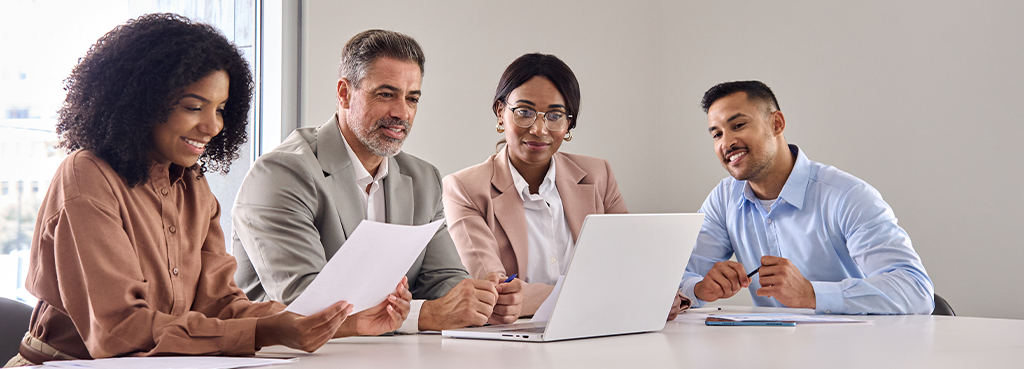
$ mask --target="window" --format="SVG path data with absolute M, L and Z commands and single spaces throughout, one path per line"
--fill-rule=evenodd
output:
M 58 111 L 64 99 L 63 81 L 77 62 L 97 39 L 117 25 L 143 14 L 158 12 L 171 12 L 214 25 L 241 49 L 252 67 L 256 67 L 256 0 L 111 0 L 89 1 L 63 0 L 13 0 L 0 3 L 0 50 L 7 50 L 0 59 L 0 121 L 0 296 L 32 303 L 36 300 L 23 288 L 36 215 L 54 172 L 66 155 L 63 150 L 54 148 L 58 141 L 54 130 Z M 237 190 L 253 159 L 251 144 L 245 144 L 227 176 L 211 173 L 206 176 L 214 193 L 220 201 L 222 213 L 221 224 L 230 239 L 230 212 Z M 250 142 L 258 142 L 252 135 L 254 118 L 258 105 L 253 103 L 249 122 Z
M 25 119 L 29 118 L 29 108 L 8 108 L 7 111 L 7 119 Z

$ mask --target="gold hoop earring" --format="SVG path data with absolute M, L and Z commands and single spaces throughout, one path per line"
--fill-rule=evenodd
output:
M 500 119 L 496 125 L 496 129 L 498 133 L 502 133 L 506 130 L 505 129 L 502 122 L 501 123 Z
M 564 141 L 568 141 L 567 142 L 572 140 L 573 136 L 572 137 L 572 132 L 567 132 L 567 134 L 563 139 Z

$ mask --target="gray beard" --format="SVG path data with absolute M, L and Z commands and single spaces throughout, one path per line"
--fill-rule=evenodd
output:
M 378 129 L 386 125 L 401 125 L 405 128 L 406 139 L 411 131 L 411 125 L 406 121 L 390 118 L 382 118 L 373 125 L 364 130 L 360 126 L 352 130 L 358 140 L 370 151 L 376 156 L 388 158 L 393 156 L 400 152 L 404 139 L 395 139 L 382 134 Z

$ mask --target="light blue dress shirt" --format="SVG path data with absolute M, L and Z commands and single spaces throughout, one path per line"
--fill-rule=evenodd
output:
M 703 306 L 705 302 L 695 298 L 694 289 L 716 262 L 728 260 L 734 255 L 749 273 L 760 266 L 760 257 L 770 255 L 789 259 L 812 284 L 816 297 L 816 312 L 820 314 L 930 314 L 933 308 L 933 285 L 906 232 L 899 226 L 892 210 L 877 190 L 865 182 L 834 167 L 811 161 L 794 145 L 788 145 L 796 158 L 794 167 L 771 211 L 766 212 L 747 182 L 727 177 L 710 193 L 701 208 L 706 217 L 687 267 L 681 287 L 682 292 L 693 301 L 694 307 Z M 757 296 L 755 292 L 760 287 L 758 274 L 751 279 L 749 291 L 756 306 L 784 306 L 774 298 Z

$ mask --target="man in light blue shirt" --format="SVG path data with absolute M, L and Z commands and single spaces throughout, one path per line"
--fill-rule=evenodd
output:
M 814 309 L 820 314 L 930 314 L 933 308 L 933 285 L 912 245 L 908 234 L 899 226 L 892 210 L 877 190 L 865 182 L 834 167 L 811 161 L 797 146 L 787 144 L 783 134 L 786 122 L 774 95 L 766 85 L 757 81 L 720 83 L 705 93 L 701 106 L 709 116 L 709 129 L 717 156 L 731 176 L 723 179 L 707 198 L 701 208 L 706 217 L 681 284 L 681 292 L 692 300 L 694 307 L 735 295 L 743 287 L 749 287 L 755 305 Z M 734 254 L 738 262 L 729 260 Z

